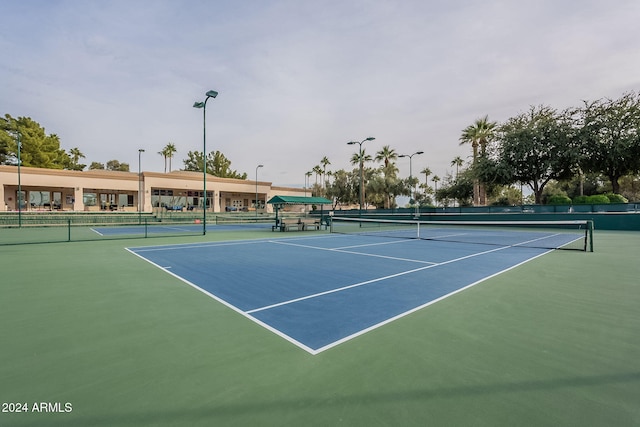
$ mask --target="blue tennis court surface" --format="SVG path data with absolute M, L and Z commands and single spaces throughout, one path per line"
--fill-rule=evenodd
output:
M 417 310 L 550 251 L 545 249 L 516 246 L 494 246 L 460 243 L 332 234 L 303 237 L 132 248 L 128 250 L 237 311 L 307 351 L 315 354 Z

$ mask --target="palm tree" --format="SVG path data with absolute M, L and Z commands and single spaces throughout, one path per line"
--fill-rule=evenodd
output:
M 391 147 L 387 145 L 382 147 L 382 149 L 376 153 L 375 161 L 384 162 L 385 170 L 389 165 L 392 160 L 397 160 L 398 156 L 395 150 L 390 148 Z
M 459 173 L 459 169 L 464 163 L 463 159 L 459 156 L 457 156 L 452 160 L 451 165 L 456 167 L 456 180 L 457 180 Z
M 393 149 L 388 145 L 384 145 L 381 150 L 376 153 L 375 160 L 384 163 L 383 170 L 385 177 L 385 208 L 388 209 L 391 207 L 391 196 L 389 188 L 389 182 L 391 179 L 396 177 L 397 170 L 398 170 L 392 162 L 392 161 L 397 159 L 398 155 L 394 149 Z
M 460 145 L 468 143 L 472 144 L 473 154 L 473 163 L 475 166 L 478 156 L 478 147 L 480 147 L 482 156 L 485 154 L 487 145 L 495 136 L 497 126 L 497 122 L 490 122 L 487 115 L 476 120 L 473 125 L 470 125 L 463 129 L 460 139 Z M 476 178 L 474 181 L 474 205 L 482 205 L 486 204 L 486 195 L 483 187 Z
M 361 208 L 364 201 L 364 176 L 363 171 L 364 167 L 364 163 L 369 162 L 373 160 L 371 155 L 367 154 L 366 153 L 365 149 L 361 149 L 360 152 L 353 154 L 350 161 L 352 165 L 359 165 L 360 173 L 360 200 Z
M 428 186 L 428 176 L 432 174 L 432 171 L 427 167 L 426 167 L 419 173 L 425 174 L 425 184 L 427 188 Z
M 163 151 L 165 151 L 166 155 L 169 160 L 169 171 L 170 173 L 172 168 L 171 161 L 173 155 L 178 151 L 173 143 L 169 142 L 165 147 Z
M 69 150 L 69 154 L 71 161 L 71 169 L 74 170 L 83 170 L 86 165 L 80 165 L 79 163 L 79 159 L 81 158 L 85 158 L 85 156 L 77 147 Z
M 164 161 L 164 173 L 166 173 L 167 169 L 167 158 L 166 153 L 163 148 L 163 150 L 159 151 L 158 154 L 162 156 Z
M 316 187 L 318 184 L 318 177 L 322 175 L 323 171 L 321 167 L 318 165 L 317 165 L 312 168 L 313 173 L 317 174 L 316 175 Z
M 305 177 L 307 178 L 307 181 L 305 181 L 305 195 L 306 197 L 306 187 L 307 189 L 306 185 L 309 185 L 307 184 L 308 178 L 310 178 L 311 177 L 313 173 L 312 171 L 309 171 L 305 173 Z
M 327 165 L 330 165 L 331 163 L 327 157 L 325 155 L 320 162 L 323 168 L 323 181 L 322 179 L 323 184 L 323 188 L 327 189 L 326 188 L 325 180 L 326 178 L 326 173 L 327 175 L 326 169 Z
M 435 186 L 434 193 L 435 204 L 437 207 L 437 184 L 440 180 L 440 177 L 436 175 L 434 175 L 432 179 L 432 180 L 434 183 L 434 188 Z
M 367 154 L 366 153 L 365 149 L 362 149 L 361 154 L 360 156 L 360 153 L 354 153 L 351 158 L 350 161 L 352 165 L 358 165 L 362 164 L 363 165 L 366 163 L 373 161 L 373 159 L 371 155 Z
M 163 156 L 164 162 L 164 171 L 166 174 L 167 170 L 167 159 L 169 159 L 169 172 L 171 172 L 171 159 L 177 150 L 176 149 L 175 145 L 172 143 L 168 143 L 162 150 L 157 153 Z

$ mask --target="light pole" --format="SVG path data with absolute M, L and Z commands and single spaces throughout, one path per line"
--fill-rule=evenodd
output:
M 22 225 L 22 202 L 23 196 L 22 198 L 21 181 L 21 147 L 20 132 L 17 128 L 17 122 L 16 125 L 17 143 L 18 165 L 18 224 L 20 229 Z
M 309 177 L 313 174 L 311 173 L 313 172 L 309 171 L 305 173 L 305 188 L 304 186 L 305 192 L 305 198 L 307 195 L 307 188 L 309 184 Z
M 258 169 L 263 167 L 263 165 L 261 164 L 256 167 L 256 177 L 255 184 L 256 188 L 255 207 L 256 219 L 258 215 Z
M 207 197 L 206 183 L 207 181 L 207 172 L 206 174 L 207 167 L 206 163 L 207 159 L 206 148 L 206 105 L 209 98 L 217 98 L 218 92 L 213 90 L 209 90 L 206 94 L 205 102 L 195 102 L 193 106 L 195 108 L 203 108 L 203 186 L 204 194 L 203 217 L 203 235 L 206 235 L 206 223 Z
M 410 155 L 399 155 L 398 157 L 400 158 L 409 157 L 410 161 L 410 171 L 409 182 L 411 187 L 410 188 L 410 196 L 414 203 L 416 202 L 414 198 L 413 192 L 412 175 L 412 157 L 415 155 L 419 155 L 425 153 L 422 151 L 418 151 Z M 416 205 L 416 214 L 415 212 L 416 217 L 417 217 L 419 213 L 418 209 L 419 209 L 417 202 Z
M 141 164 L 141 154 L 146 151 L 143 149 L 139 149 L 138 151 L 139 155 L 138 168 L 138 182 L 139 186 L 138 191 L 138 202 L 139 224 L 141 224 L 142 204 L 142 193 L 143 195 L 142 186 Z
M 360 204 L 359 213 L 360 217 L 362 215 L 362 211 L 364 198 L 363 167 L 362 150 L 362 144 L 366 141 L 370 141 L 375 140 L 375 137 L 369 137 L 359 142 L 357 141 L 351 141 L 346 144 L 350 145 L 359 144 L 359 156 L 360 178 L 360 195 L 359 199 Z

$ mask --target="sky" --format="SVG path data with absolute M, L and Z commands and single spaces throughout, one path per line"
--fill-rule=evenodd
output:
M 0 114 L 34 119 L 50 134 L 58 135 L 63 149 L 79 148 L 86 156 L 82 163 L 117 161 L 129 163 L 132 171 L 138 170 L 138 149 L 146 150 L 140 158 L 142 171 L 164 172 L 164 158 L 158 153 L 170 142 L 178 148 L 171 169 L 182 169 L 188 152 L 203 150 L 203 110 L 192 107 L 195 102 L 204 100 L 209 89 L 220 93 L 206 104 L 206 152 L 220 150 L 231 162 L 231 168 L 255 180 L 258 164 L 258 179 L 279 186 L 303 187 L 306 174 L 326 156 L 331 163 L 327 170 L 354 169 L 349 160 L 359 146 L 346 143 L 376 137 L 361 146 L 372 156 L 387 144 L 399 154 L 425 153 L 396 161 L 401 176 L 417 175 L 426 167 L 442 178 L 456 169 L 450 164 L 457 155 L 468 161 L 472 149 L 459 141 L 461 130 L 485 115 L 500 123 L 539 104 L 559 109 L 581 106 L 583 101 L 619 97 L 626 92 L 640 90 L 640 2 L 636 0 L 539 0 L 527 2 L 519 0 L 91 0 L 0 0 Z

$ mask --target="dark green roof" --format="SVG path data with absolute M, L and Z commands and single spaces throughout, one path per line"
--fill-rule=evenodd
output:
M 332 201 L 322 197 L 314 197 L 292 196 L 274 196 L 266 203 L 273 204 L 301 204 L 305 205 L 312 204 L 332 204 Z

